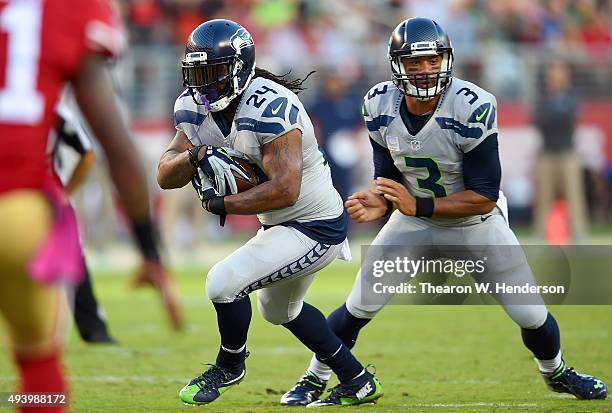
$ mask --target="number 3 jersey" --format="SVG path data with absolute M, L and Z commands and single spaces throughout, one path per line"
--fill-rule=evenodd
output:
M 279 224 L 294 226 L 311 237 L 322 241 L 328 238 L 327 243 L 341 243 L 346 236 L 346 219 L 341 198 L 332 184 L 330 169 L 317 143 L 311 121 L 303 106 L 296 95 L 286 88 L 270 80 L 260 77 L 253 79 L 241 97 L 231 125 L 221 113 L 207 111 L 204 106 L 196 104 L 187 90 L 177 98 L 174 110 L 175 123 L 177 130 L 183 131 L 194 145 L 209 145 L 229 148 L 244 154 L 248 159 L 262 167 L 263 146 L 292 130 L 297 129 L 301 132 L 303 160 L 302 180 L 299 197 L 294 206 L 262 213 L 257 216 L 264 227 Z
M 376 85 L 365 95 L 362 113 L 371 139 L 377 144 L 389 151 L 395 167 L 401 174 L 401 180 L 412 195 L 422 197 L 443 197 L 465 190 L 463 162 L 465 156 L 490 137 L 497 139 L 497 125 L 496 100 L 493 95 L 472 83 L 454 77 L 452 81 L 440 99 L 432 115 L 416 133 L 411 133 L 410 117 L 407 112 L 405 97 L 391 81 L 383 82 Z M 464 218 L 433 218 L 429 220 L 438 224 L 454 225 L 471 222 L 480 216 Z M 499 210 L 493 212 L 505 215 L 505 198 L 497 188 L 494 198 L 497 202 Z M 495 156 L 499 156 L 495 147 Z

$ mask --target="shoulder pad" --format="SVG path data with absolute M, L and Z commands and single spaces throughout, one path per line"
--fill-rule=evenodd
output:
M 264 122 L 284 120 L 292 124 L 296 123 L 299 110 L 299 101 L 296 95 L 286 88 L 270 80 L 262 78 L 256 78 L 245 92 L 245 95 L 237 111 L 236 118 L 249 118 Z
M 496 109 L 497 103 L 495 98 L 492 94 L 472 83 L 458 79 L 455 79 L 453 83 L 457 83 L 449 91 L 454 99 L 453 108 L 455 113 L 456 119 L 463 123 L 473 124 L 478 123 L 485 125 L 487 129 L 491 127 L 496 117 Z
M 174 111 L 174 117 L 175 127 L 179 128 L 184 124 L 199 126 L 204 120 L 207 114 L 206 109 L 202 106 L 196 104 L 188 90 L 186 90 L 175 100 Z
M 364 96 L 362 110 L 362 115 L 365 116 L 379 113 L 381 108 L 388 97 L 392 95 L 397 89 L 393 83 L 389 81 L 381 82 L 373 86 Z

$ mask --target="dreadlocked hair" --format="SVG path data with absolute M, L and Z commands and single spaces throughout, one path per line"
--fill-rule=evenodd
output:
M 305 90 L 304 83 L 315 71 L 310 72 L 302 79 L 298 78 L 292 79 L 288 79 L 287 76 L 292 72 L 290 71 L 282 75 L 277 75 L 267 70 L 255 67 L 254 79 L 259 77 L 273 81 L 292 91 L 293 93 L 298 94 L 302 91 Z

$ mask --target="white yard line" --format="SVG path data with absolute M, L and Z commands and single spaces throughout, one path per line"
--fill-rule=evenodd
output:
M 474 402 L 472 403 L 432 403 L 430 404 L 426 403 L 404 404 L 400 405 L 403 407 L 422 407 L 445 408 L 462 408 L 481 407 L 514 408 L 536 407 L 539 406 L 535 403 L 515 403 L 493 402 Z
M 119 376 L 111 375 L 89 376 L 76 376 L 70 375 L 67 379 L 71 382 L 97 382 L 112 383 L 135 382 L 160 383 L 175 383 L 177 382 L 181 383 L 187 381 L 185 377 L 177 378 L 142 375 Z M 18 380 L 18 377 L 14 376 L 0 376 L 0 382 L 14 382 Z

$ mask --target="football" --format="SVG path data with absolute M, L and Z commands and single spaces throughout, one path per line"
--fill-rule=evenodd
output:
M 247 172 L 249 176 L 249 179 L 245 179 L 236 172 L 232 172 L 234 177 L 237 185 L 238 193 L 243 192 L 254 187 L 267 180 L 265 174 L 261 168 L 257 164 L 253 163 L 246 159 L 232 155 L 232 159 L 241 165 Z

